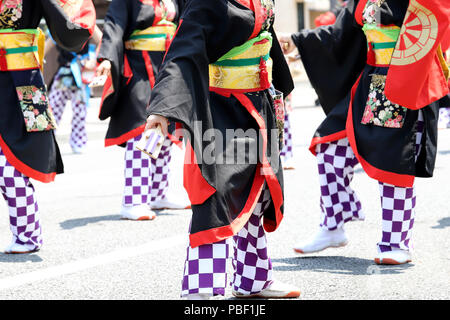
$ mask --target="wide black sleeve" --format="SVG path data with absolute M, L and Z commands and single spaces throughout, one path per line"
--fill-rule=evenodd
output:
M 115 107 L 120 87 L 121 74 L 124 62 L 124 37 L 129 21 L 129 0 L 113 0 L 109 6 L 105 19 L 102 39 L 99 52 L 97 57 L 98 61 L 109 60 L 111 63 L 111 77 L 113 93 L 107 96 L 103 102 L 99 115 L 100 120 L 106 120 L 112 113 Z
M 96 21 L 96 15 L 95 8 L 91 0 L 78 0 L 62 3 L 62 1 L 54 0 L 41 0 L 43 10 L 43 14 L 53 39 L 57 42 L 57 44 L 66 50 L 69 51 L 77 52 L 81 50 L 92 35 Z
M 273 71 L 273 78 L 272 82 L 275 88 L 283 93 L 286 98 L 294 89 L 294 84 L 289 67 L 287 63 L 274 30 L 273 27 L 270 29 L 273 39 L 273 44 L 271 50 L 270 55 L 273 61 L 274 66 Z
M 128 24 L 129 14 L 129 0 L 113 0 L 109 6 L 104 22 L 102 42 L 98 56 L 98 60 L 108 60 L 112 62 L 118 62 L 123 56 L 123 52 L 124 42 L 123 38 Z
M 194 120 L 203 120 L 210 123 L 209 88 L 209 64 L 216 61 L 223 55 L 234 47 L 243 43 L 250 37 L 253 29 L 254 19 L 250 10 L 238 9 L 236 5 L 230 6 L 231 1 L 219 0 L 188 0 L 180 20 L 179 28 L 156 79 L 147 111 L 148 114 L 157 114 L 184 124 L 189 129 L 193 130 L 192 125 Z
M 304 30 L 291 36 L 298 49 L 305 69 L 311 83 L 318 95 L 321 104 L 325 112 L 328 114 L 335 105 L 347 96 L 363 69 L 367 58 L 367 41 L 361 28 L 356 22 L 354 18 L 354 12 L 358 1 L 351 0 L 345 9 L 340 12 L 334 25 L 324 26 L 311 30 Z

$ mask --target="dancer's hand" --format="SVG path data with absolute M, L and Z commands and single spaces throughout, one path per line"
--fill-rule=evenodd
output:
M 292 39 L 291 34 L 281 34 L 277 36 L 284 54 L 287 55 L 293 52 L 296 47 Z
M 87 70 L 95 70 L 97 66 L 97 61 L 94 59 L 86 59 L 84 64 L 84 68 Z
M 109 77 L 111 73 L 111 62 L 108 60 L 103 60 L 97 68 L 96 75 L 98 77 L 102 76 L 106 76 Z
M 158 127 L 158 124 L 161 128 L 162 132 L 166 137 L 168 134 L 168 119 L 162 116 L 158 115 L 150 115 L 147 119 L 147 121 L 145 129 L 146 130 Z

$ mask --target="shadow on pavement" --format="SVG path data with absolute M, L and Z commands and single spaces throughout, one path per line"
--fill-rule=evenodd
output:
M 65 230 L 71 230 L 76 228 L 83 227 L 90 224 L 93 224 L 105 221 L 121 221 L 121 217 L 118 213 L 114 215 L 101 216 L 93 217 L 83 218 L 67 220 L 60 223 L 61 228 Z M 179 213 L 174 211 L 187 211 L 185 210 L 155 210 L 157 216 L 175 216 Z
M 41 262 L 44 260 L 39 256 L 39 252 L 34 252 L 36 253 L 22 254 L 10 254 L 0 253 L 0 263 L 25 263 L 30 262 L 34 263 Z
M 276 259 L 272 259 L 272 262 L 283 264 L 274 266 L 274 270 L 279 271 L 299 271 L 301 270 L 328 273 L 351 275 L 391 274 L 400 274 L 415 265 L 409 264 L 389 266 L 376 265 L 373 260 L 352 257 L 332 256 L 306 256 L 304 257 L 286 258 Z
M 450 227 L 450 217 L 445 217 L 447 218 L 443 218 L 438 221 L 438 225 L 432 227 L 432 229 L 443 229 L 449 227 Z
M 119 221 L 120 219 L 120 215 L 109 215 L 105 216 L 102 216 L 83 218 L 67 220 L 60 223 L 61 228 L 68 230 L 74 229 L 79 227 L 83 227 L 89 224 L 92 224 L 105 221 Z

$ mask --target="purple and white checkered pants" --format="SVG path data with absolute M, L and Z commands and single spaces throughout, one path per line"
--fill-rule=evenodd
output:
M 364 215 L 361 209 L 361 204 L 355 192 L 350 186 L 353 176 L 355 166 L 359 163 L 349 143 L 348 138 L 322 144 L 316 146 L 316 156 L 318 163 L 319 178 L 321 195 L 320 202 L 321 211 L 320 226 L 329 230 L 333 230 L 342 227 L 347 221 L 364 220 Z M 382 252 L 391 250 L 395 248 L 406 250 L 411 250 L 411 235 L 414 222 L 416 201 L 415 188 L 405 188 L 384 183 L 379 180 L 382 212 L 382 240 L 378 244 L 378 249 Z M 417 123 L 416 148 L 416 160 L 420 152 L 422 135 L 424 123 L 421 112 Z
M 292 136 L 292 132 L 290 122 L 289 115 L 286 111 L 285 113 L 284 128 L 284 144 L 282 149 L 280 155 L 283 159 L 285 161 L 293 157 L 293 149 Z
M 152 203 L 160 200 L 165 197 L 169 184 L 169 175 L 170 171 L 169 164 L 171 160 L 171 149 L 173 142 L 168 138 L 165 139 L 159 155 L 157 159 L 154 159 L 134 147 L 139 142 L 141 135 L 138 136 L 129 140 L 126 145 L 125 158 L 125 183 L 123 201 L 123 206 L 133 206 Z
M 42 234 L 40 222 L 40 215 L 37 202 L 36 203 L 34 188 L 30 181 L 30 179 L 15 169 L 8 161 L 0 147 L 0 189 L 9 209 L 10 223 L 10 228 L 13 235 L 13 239 L 17 244 L 34 246 L 34 250 L 40 248 L 42 244 Z
M 450 108 L 440 108 L 439 110 L 439 114 L 438 127 L 441 128 L 450 128 Z
M 231 284 L 234 290 L 243 294 L 253 294 L 261 291 L 269 285 L 272 281 L 272 264 L 267 252 L 267 242 L 264 229 L 262 225 L 262 216 L 264 212 L 270 204 L 271 198 L 270 192 L 266 185 L 265 185 L 255 208 L 246 225 L 232 238 L 211 244 L 207 244 L 194 248 L 188 246 L 183 278 L 182 285 L 182 297 L 198 293 L 210 295 L 224 295 L 227 284 L 227 273 L 226 269 L 227 259 L 230 258 L 229 246 L 231 241 L 233 242 L 234 252 L 232 259 L 232 264 L 234 271 L 233 279 Z
M 78 87 L 63 87 L 59 86 L 58 88 L 53 87 L 49 94 L 49 101 L 57 124 L 59 124 L 65 109 L 67 102 L 71 100 L 72 110 L 72 115 L 70 145 L 73 150 L 81 150 L 87 143 L 86 116 L 87 118 L 87 107 L 82 98 L 82 95 Z

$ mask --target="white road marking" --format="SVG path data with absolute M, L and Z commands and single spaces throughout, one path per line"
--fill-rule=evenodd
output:
M 143 245 L 132 247 L 122 248 L 109 253 L 75 261 L 64 264 L 51 267 L 9 277 L 0 280 L 0 290 L 4 290 L 32 283 L 55 278 L 65 275 L 74 273 L 107 264 L 131 258 L 166 249 L 187 243 L 186 236 L 176 236 L 159 240 L 152 241 Z

